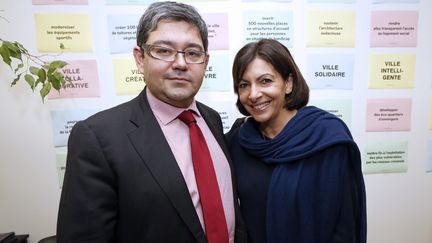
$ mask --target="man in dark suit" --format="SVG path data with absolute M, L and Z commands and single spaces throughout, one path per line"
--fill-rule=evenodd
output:
M 224 140 L 221 120 L 219 114 L 210 108 L 196 101 L 194 97 L 200 88 L 209 58 L 206 23 L 192 6 L 173 2 L 160 2 L 151 4 L 141 18 L 137 32 L 137 45 L 133 51 L 138 69 L 144 74 L 146 88 L 134 99 L 118 106 L 101 112 L 75 125 L 69 137 L 67 163 L 58 216 L 57 235 L 58 243 L 179 243 L 208 242 L 206 228 L 211 222 L 204 222 L 202 205 L 193 167 L 188 126 L 176 117 L 185 110 L 191 110 L 198 126 L 202 131 L 210 151 L 222 203 L 227 235 L 225 239 L 217 242 L 245 242 L 246 235 L 242 219 L 239 214 L 227 149 Z

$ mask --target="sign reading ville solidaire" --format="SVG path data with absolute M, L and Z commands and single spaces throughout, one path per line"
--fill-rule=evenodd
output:
M 309 55 L 307 61 L 308 59 L 308 70 L 306 74 L 311 87 L 315 89 L 352 89 L 353 77 L 354 56 L 342 54 L 338 55 L 324 55 L 319 54 L 315 55 Z

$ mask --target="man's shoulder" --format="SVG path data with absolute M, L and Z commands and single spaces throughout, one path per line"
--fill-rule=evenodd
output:
M 96 113 L 83 121 L 89 125 L 106 125 L 118 123 L 119 121 L 128 120 L 138 107 L 139 107 L 137 97 L 131 100 L 106 109 Z

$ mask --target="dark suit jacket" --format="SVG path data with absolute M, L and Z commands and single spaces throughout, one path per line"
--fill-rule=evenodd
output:
M 59 209 L 57 229 L 58 243 L 148 243 L 191 243 L 195 242 L 206 243 L 206 238 L 200 223 L 181 172 L 160 127 L 149 106 L 144 90 L 139 96 L 128 102 L 97 114 L 76 124 L 73 128 L 69 137 L 67 163 Z M 221 119 L 218 113 L 202 104 L 198 103 L 198 108 L 230 162 L 229 154 L 224 141 Z M 236 203 L 235 207 L 236 219 L 235 241 L 239 243 L 246 241 L 246 231 Z

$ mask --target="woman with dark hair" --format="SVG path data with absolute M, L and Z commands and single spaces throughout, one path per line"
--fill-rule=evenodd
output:
M 245 45 L 237 54 L 233 66 L 234 91 L 238 95 L 237 107 L 246 118 L 238 119 L 226 136 L 232 154 L 241 209 L 248 229 L 250 243 L 366 243 L 366 206 L 365 189 L 361 166 L 360 152 L 346 125 L 336 116 L 313 106 L 306 106 L 309 98 L 309 89 L 300 71 L 287 48 L 275 40 L 265 39 Z

